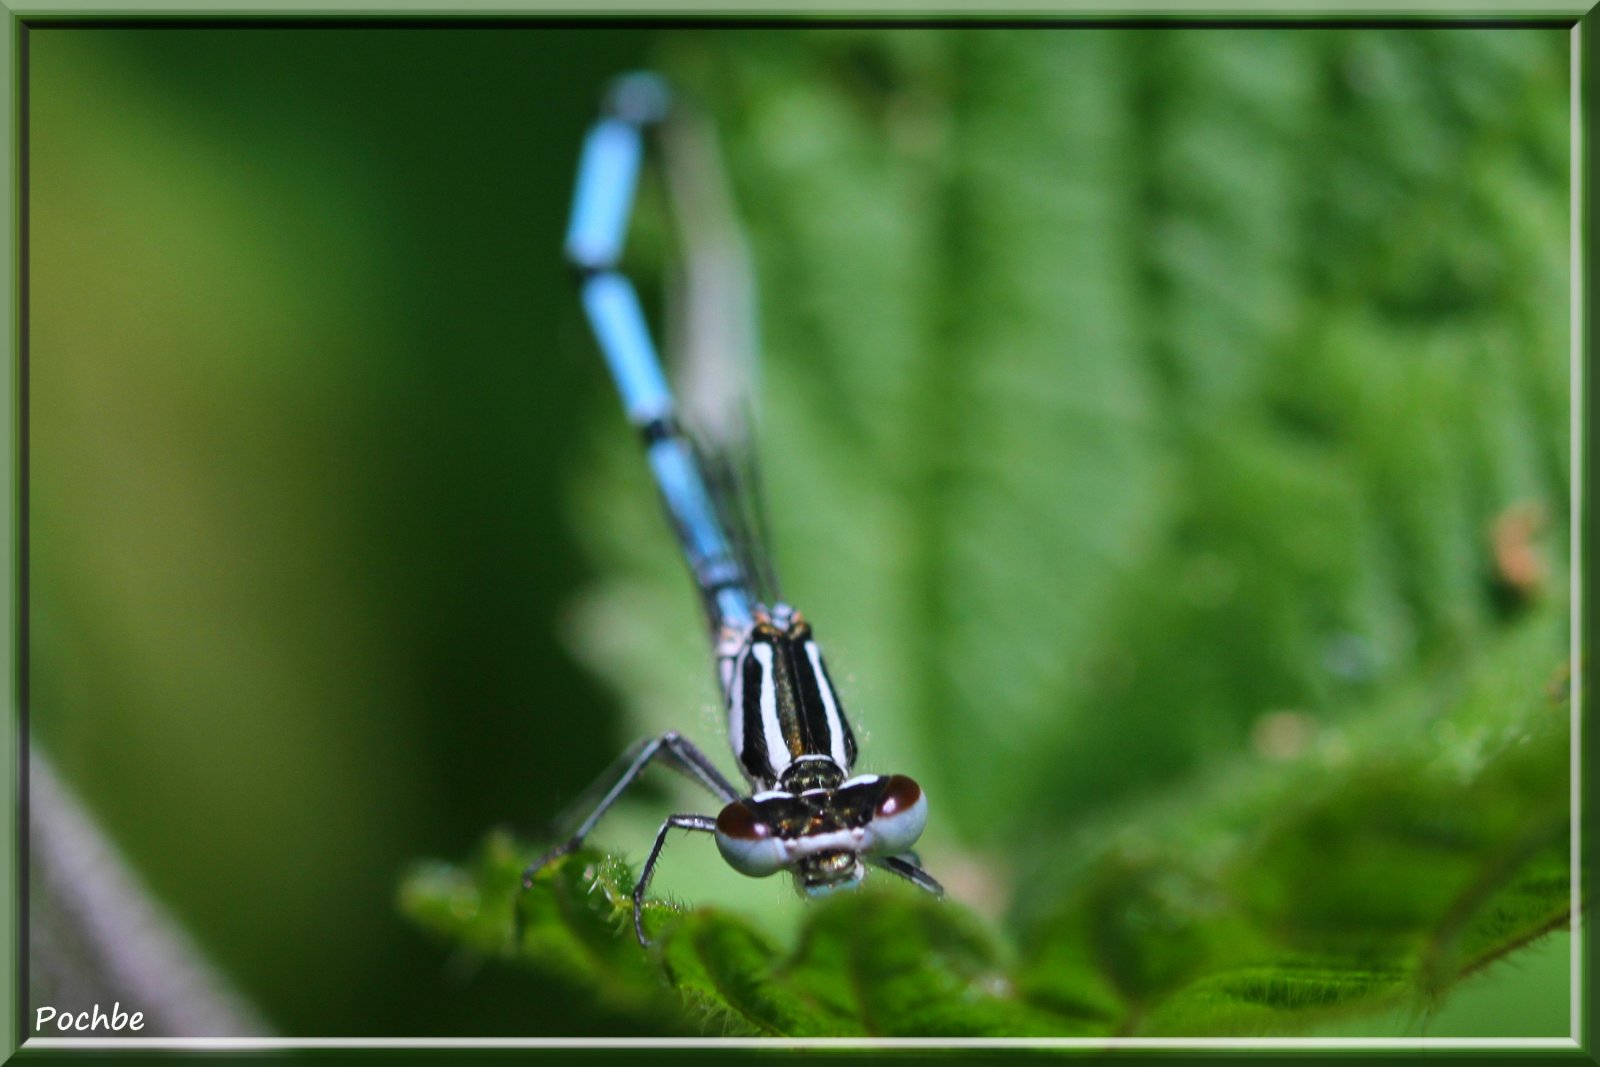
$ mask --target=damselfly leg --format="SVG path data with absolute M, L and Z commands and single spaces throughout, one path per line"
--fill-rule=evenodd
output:
M 674 731 L 636 744 L 618 762 L 618 766 L 599 779 L 577 800 L 573 810 L 588 812 L 567 839 L 534 862 L 524 871 L 523 886 L 529 886 L 537 872 L 554 860 L 579 848 L 595 826 L 651 763 L 659 757 L 725 803 L 739 799 L 740 793 L 696 746 Z
M 741 793 L 697 747 L 673 730 L 665 734 L 636 744 L 573 804 L 572 812 L 587 812 L 569 836 L 526 868 L 521 879 L 521 892 L 531 889 L 536 875 L 553 861 L 578 849 L 603 817 L 652 762 L 659 760 L 697 783 L 725 804 L 738 800 Z M 642 945 L 648 943 L 643 933 L 641 911 L 643 897 L 668 830 L 675 826 L 689 829 L 714 830 L 716 821 L 705 815 L 674 815 L 663 824 L 634 891 L 634 915 L 636 931 Z M 520 900 L 516 909 L 516 938 L 521 941 L 521 916 Z
M 633 918 L 636 936 L 642 946 L 651 944 L 643 928 L 643 910 L 646 893 L 667 838 L 668 833 L 673 829 L 680 829 L 713 833 L 717 832 L 717 820 L 707 816 L 692 814 L 676 814 L 668 817 L 658 831 L 655 840 L 643 866 L 638 880 L 632 894 Z
M 923 870 L 915 853 L 905 853 L 897 856 L 883 856 L 871 857 L 868 862 L 884 870 L 894 874 L 931 893 L 942 895 L 942 886 Z

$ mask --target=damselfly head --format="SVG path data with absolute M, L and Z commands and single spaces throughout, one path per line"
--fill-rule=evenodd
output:
M 717 817 L 715 835 L 720 853 L 731 866 L 750 877 L 765 877 L 787 868 L 794 871 L 798 888 L 808 896 L 818 896 L 859 884 L 864 874 L 861 855 L 897 855 L 910 849 L 921 834 L 927 819 L 927 799 L 915 781 L 902 775 L 865 775 L 847 781 L 835 789 L 814 789 L 797 793 L 770 791 L 729 803 Z

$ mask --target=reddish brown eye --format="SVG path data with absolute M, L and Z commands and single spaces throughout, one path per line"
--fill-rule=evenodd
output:
M 914 779 L 901 775 L 894 775 L 889 778 L 882 796 L 876 808 L 876 816 L 886 818 L 912 810 L 922 797 L 922 791 Z
M 918 784 L 909 777 L 894 774 L 885 781 L 870 826 L 872 841 L 870 851 L 892 855 L 909 850 L 921 835 L 927 820 L 927 800 Z
M 762 820 L 748 800 L 727 804 L 717 818 L 715 838 L 720 854 L 736 870 L 750 877 L 766 877 L 783 868 L 790 860 L 783 840 L 773 835 L 772 825 Z
M 760 820 L 747 804 L 741 800 L 726 805 L 719 814 L 716 825 L 717 833 L 736 841 L 754 841 L 767 838 L 771 833 L 770 825 Z

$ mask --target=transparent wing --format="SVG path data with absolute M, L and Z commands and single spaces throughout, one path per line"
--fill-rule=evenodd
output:
M 693 443 L 735 555 L 755 595 L 769 606 L 782 599 L 770 551 L 771 541 L 756 449 L 758 337 L 754 275 L 747 241 L 738 221 L 712 125 L 691 107 L 679 106 L 660 130 L 668 192 L 681 236 L 683 260 L 670 303 L 675 372 L 682 424 Z

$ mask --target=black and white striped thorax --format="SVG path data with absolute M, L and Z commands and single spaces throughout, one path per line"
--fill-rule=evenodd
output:
M 728 698 L 729 742 L 745 776 L 758 788 L 799 790 L 837 787 L 850 772 L 856 757 L 856 742 L 808 622 L 784 604 L 767 611 L 757 611 L 755 623 L 738 640 L 737 650 L 722 656 L 722 680 Z

